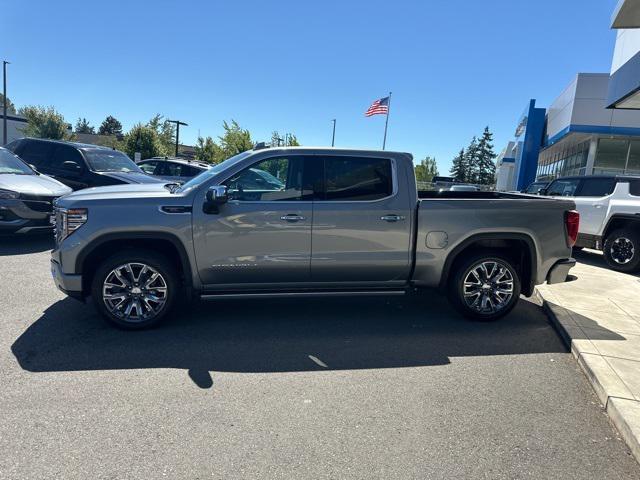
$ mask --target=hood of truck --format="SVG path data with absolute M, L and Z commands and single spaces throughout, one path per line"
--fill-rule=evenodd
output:
M 132 184 L 148 184 L 167 183 L 166 180 L 159 179 L 145 173 L 139 172 L 95 172 L 103 176 L 111 178 L 123 183 Z
M 23 194 L 47 196 L 61 196 L 70 193 L 71 189 L 65 185 L 50 177 L 43 175 L 28 175 L 6 174 L 0 174 L 0 189 L 9 190 Z
M 102 200 L 107 201 L 113 200 L 153 198 L 171 198 L 178 197 L 180 194 L 173 194 L 165 187 L 169 182 L 162 183 L 142 184 L 125 184 L 110 186 L 90 188 L 76 191 L 59 200 L 56 205 L 65 207 L 71 204 L 86 201 L 98 201 Z

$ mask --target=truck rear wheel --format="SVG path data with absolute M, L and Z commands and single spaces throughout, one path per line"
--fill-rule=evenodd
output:
M 632 273 L 640 270 L 640 233 L 628 228 L 623 228 L 612 232 L 605 238 L 603 253 L 608 266 L 612 269 L 619 272 Z
M 493 252 L 471 254 L 457 264 L 452 274 L 449 286 L 449 298 L 454 307 L 465 316 L 474 320 L 483 321 L 490 321 L 499 319 L 509 313 L 515 306 L 518 301 L 521 290 L 521 283 L 518 272 L 510 258 Z
M 148 328 L 155 325 L 168 315 L 175 301 L 178 289 L 177 274 L 174 266 L 158 253 L 132 249 L 111 256 L 98 267 L 93 279 L 91 292 L 93 301 L 98 311 L 110 322 L 121 328 L 133 330 Z

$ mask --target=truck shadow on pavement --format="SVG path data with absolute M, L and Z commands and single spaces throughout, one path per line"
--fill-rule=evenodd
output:
M 54 249 L 54 242 L 53 233 L 46 234 L 32 235 L 26 238 L 18 236 L 0 236 L 0 256 L 21 255 L 46 251 Z
M 203 389 L 214 385 L 210 372 L 288 372 L 413 367 L 449 364 L 452 357 L 562 352 L 567 351 L 537 305 L 523 300 L 507 318 L 493 323 L 470 322 L 457 315 L 439 294 L 429 293 L 420 298 L 402 299 L 369 298 L 309 300 L 232 300 L 197 304 L 192 308 L 179 307 L 172 319 L 153 330 L 128 332 L 113 328 L 102 321 L 91 306 L 69 299 L 62 300 L 49 307 L 12 345 L 12 351 L 23 370 L 35 372 L 162 368 L 186 369 L 193 382 Z

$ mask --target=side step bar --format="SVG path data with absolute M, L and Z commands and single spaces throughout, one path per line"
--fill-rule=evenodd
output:
M 385 296 L 394 295 L 406 295 L 407 289 L 394 290 L 369 290 L 365 291 L 361 290 L 353 291 L 323 291 L 275 292 L 240 292 L 226 293 L 222 292 L 218 293 L 204 293 L 199 296 L 201 300 L 237 299 L 284 298 L 319 297 L 360 296 L 376 296 L 381 295 Z

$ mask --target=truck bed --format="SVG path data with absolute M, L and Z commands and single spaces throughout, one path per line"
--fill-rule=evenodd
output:
M 517 193 L 512 193 L 489 191 L 480 191 L 476 192 L 468 191 L 452 191 L 446 190 L 442 191 L 430 190 L 418 190 L 418 198 L 421 199 L 521 199 L 542 200 L 546 198 L 535 195 L 529 195 Z

